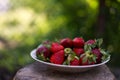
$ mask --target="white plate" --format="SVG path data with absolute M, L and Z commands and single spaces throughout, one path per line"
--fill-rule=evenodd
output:
M 106 63 L 110 60 L 110 57 L 105 61 L 101 63 L 92 65 L 79 66 L 75 66 L 63 65 L 55 64 L 47 62 L 42 61 L 38 59 L 37 58 L 36 53 L 36 49 L 32 50 L 30 54 L 33 59 L 41 63 L 51 69 L 60 71 L 69 72 L 83 72 L 91 69 L 92 68 L 102 65 Z

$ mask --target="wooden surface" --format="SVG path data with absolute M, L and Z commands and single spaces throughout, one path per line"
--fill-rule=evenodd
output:
M 14 78 L 14 80 L 116 80 L 114 76 L 106 65 L 103 65 L 90 70 L 85 72 L 77 73 L 69 73 L 61 72 L 50 70 L 45 66 L 44 66 L 37 62 L 34 63 L 29 65 L 19 70 L 16 74 Z

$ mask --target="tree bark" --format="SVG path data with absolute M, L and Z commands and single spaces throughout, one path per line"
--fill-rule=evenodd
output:
M 98 37 L 102 37 L 105 31 L 105 11 L 106 5 L 105 4 L 105 0 L 98 0 L 99 4 L 99 9 L 98 7 L 99 11 L 98 14 L 97 25 L 96 29 L 97 33 L 96 36 Z

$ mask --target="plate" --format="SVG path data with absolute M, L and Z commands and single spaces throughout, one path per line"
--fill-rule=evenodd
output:
M 55 64 L 47 62 L 45 62 L 41 60 L 37 59 L 36 53 L 36 49 L 35 49 L 31 51 L 30 56 L 35 60 L 39 62 L 43 65 L 44 65 L 53 70 L 61 71 L 68 72 L 82 72 L 87 71 L 91 69 L 102 65 L 107 63 L 110 59 L 110 57 L 105 61 L 101 63 L 92 65 L 79 66 L 75 66 L 63 65 Z

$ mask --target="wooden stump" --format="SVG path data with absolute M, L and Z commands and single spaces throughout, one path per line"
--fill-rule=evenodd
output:
M 100 67 L 95 67 L 95 68 L 85 72 L 77 73 L 71 73 L 61 72 L 50 70 L 45 66 L 44 66 L 38 62 L 36 62 L 34 63 L 29 65 L 19 70 L 16 74 L 14 78 L 14 80 L 116 80 L 114 76 L 106 65 L 98 66 Z

